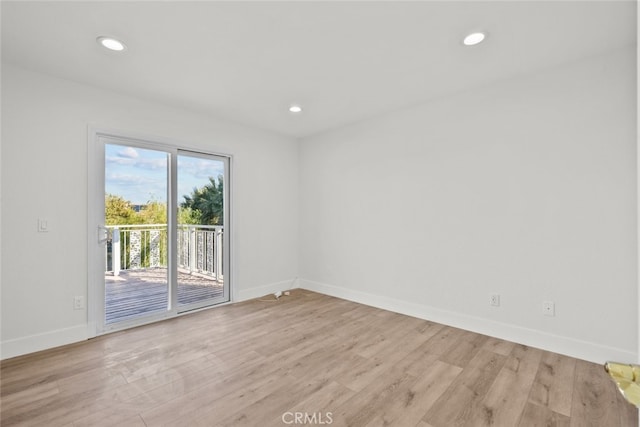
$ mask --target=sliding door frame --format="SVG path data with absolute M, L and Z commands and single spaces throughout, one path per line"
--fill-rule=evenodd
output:
M 233 247 L 233 226 L 232 167 L 233 159 L 231 155 L 213 152 L 164 138 L 102 128 L 90 125 L 88 129 L 88 195 L 87 264 L 88 270 L 87 293 L 87 334 L 89 338 L 108 333 L 185 314 L 197 310 L 211 308 L 231 302 L 235 299 L 233 280 L 234 276 Z M 99 243 L 105 220 L 105 201 L 104 197 L 105 181 L 105 145 L 101 138 L 122 142 L 123 146 L 127 145 L 169 153 L 168 175 L 167 214 L 168 232 L 167 236 L 168 274 L 168 305 L 170 309 L 162 313 L 142 318 L 105 325 L 104 243 Z M 223 203 L 224 207 L 223 271 L 225 271 L 223 289 L 225 301 L 202 307 L 188 307 L 183 311 L 179 310 L 177 278 L 177 209 L 178 204 L 177 187 L 177 160 L 180 153 L 195 156 L 213 156 L 223 161 L 225 166 Z

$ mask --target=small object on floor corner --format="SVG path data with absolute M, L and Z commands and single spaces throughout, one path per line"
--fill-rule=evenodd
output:
M 640 365 L 616 363 L 617 362 L 607 362 L 603 365 L 605 370 L 616 384 L 619 390 L 627 401 L 640 409 Z

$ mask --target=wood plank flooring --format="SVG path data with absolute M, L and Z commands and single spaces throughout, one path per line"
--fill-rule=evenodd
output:
M 637 410 L 625 402 L 599 365 L 307 291 L 294 289 L 292 295 L 273 302 L 266 298 L 225 306 L 105 336 L 85 342 L 7 360 L 1 363 L 1 426 L 267 426 L 300 425 L 433 427 L 450 426 L 638 426 Z

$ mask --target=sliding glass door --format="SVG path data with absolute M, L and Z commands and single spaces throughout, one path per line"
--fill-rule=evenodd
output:
M 169 285 L 168 226 L 167 209 L 169 192 L 168 177 L 170 154 L 162 151 L 104 141 L 105 154 L 104 171 L 105 180 L 104 195 L 105 268 L 104 281 L 104 322 L 107 326 L 152 315 L 165 315 L 169 308 Z
M 177 187 L 180 198 L 178 205 L 177 230 L 178 251 L 177 258 L 178 273 L 177 278 L 177 302 L 179 312 L 229 300 L 228 289 L 225 285 L 224 273 L 225 255 L 224 247 L 225 237 L 225 189 L 226 163 L 224 158 L 192 152 L 178 151 Z
M 89 220 L 90 287 L 89 292 L 90 320 L 97 334 L 174 316 L 184 312 L 229 301 L 229 240 L 225 232 L 228 225 L 229 157 L 185 150 L 169 145 L 105 133 L 95 132 L 90 153 L 94 165 L 90 174 L 90 188 L 94 194 L 90 195 Z

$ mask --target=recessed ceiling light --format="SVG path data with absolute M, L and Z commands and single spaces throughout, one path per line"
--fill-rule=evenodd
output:
M 96 39 L 99 44 L 104 47 L 110 50 L 117 51 L 122 51 L 126 49 L 126 47 L 124 43 L 112 37 L 101 36 Z
M 486 37 L 485 33 L 480 32 L 476 32 L 470 34 L 465 37 L 463 41 L 464 45 L 469 46 L 477 45 L 478 44 L 482 42 Z
M 289 108 L 289 112 L 294 113 L 301 113 L 303 109 L 302 108 L 301 106 L 296 104 L 292 104 Z

